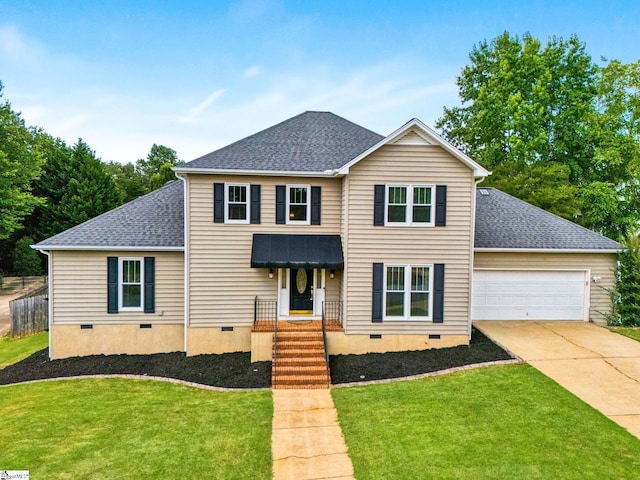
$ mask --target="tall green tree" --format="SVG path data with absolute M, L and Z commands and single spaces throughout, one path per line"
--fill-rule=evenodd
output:
M 545 46 L 529 34 L 513 37 L 506 32 L 490 42 L 484 41 L 474 47 L 470 55 L 470 62 L 457 79 L 462 107 L 444 108 L 444 115 L 435 123 L 446 138 L 494 173 L 486 182 L 559 215 L 573 219 L 579 214 L 581 206 L 579 191 L 581 183 L 588 182 L 595 144 L 590 123 L 593 119 L 597 68 L 576 35 L 566 40 L 552 36 Z
M 147 191 L 151 191 L 163 186 L 166 182 L 177 179 L 171 168 L 182 163 L 179 159 L 174 149 L 161 145 L 153 144 L 149 153 L 145 159 L 139 159 L 136 163 L 136 170 L 142 175 Z
M 112 178 L 120 195 L 120 199 L 122 203 L 126 203 L 137 198 L 142 195 L 148 193 L 147 182 L 141 173 L 136 169 L 134 164 L 130 162 L 125 164 L 112 161 L 105 164 L 105 170 Z
M 32 194 L 32 182 L 40 176 L 43 159 L 35 144 L 36 131 L 26 127 L 24 122 L 19 113 L 13 111 L 9 102 L 5 100 L 0 103 L 0 240 L 8 238 L 15 231 L 21 228 L 23 220 L 43 201 Z M 3 86 L 0 81 L 0 102 L 3 96 L 2 92 Z

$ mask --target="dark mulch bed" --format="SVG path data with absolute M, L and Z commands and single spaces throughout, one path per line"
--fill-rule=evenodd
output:
M 381 354 L 377 353 L 362 355 L 338 355 L 330 357 L 330 371 L 333 384 L 368 381 L 402 377 L 427 373 L 472 364 L 513 359 L 511 355 L 494 343 L 480 331 L 474 328 L 472 334 L 470 345 L 447 348 L 417 351 L 394 352 Z
M 268 388 L 271 384 L 271 362 L 260 362 L 250 363 L 250 353 L 233 353 L 218 355 L 201 355 L 190 357 L 181 352 L 147 355 L 97 355 L 48 361 L 46 348 L 19 362 L 0 370 L 0 385 L 49 378 L 105 374 L 127 374 L 168 377 L 206 385 L 230 388 Z M 450 348 L 380 354 L 330 356 L 331 377 L 334 384 L 401 377 L 436 371 L 470 364 L 511 359 L 510 355 L 474 328 L 470 345 Z

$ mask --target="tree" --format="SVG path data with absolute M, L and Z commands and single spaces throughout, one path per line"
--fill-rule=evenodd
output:
M 112 178 L 119 192 L 121 202 L 126 203 L 137 198 L 142 195 L 148 193 L 145 183 L 146 183 L 141 173 L 137 171 L 133 163 L 123 164 L 111 161 L 105 164 L 105 170 Z
M 142 175 L 144 183 L 148 192 L 163 186 L 166 182 L 177 179 L 171 168 L 182 163 L 178 158 L 174 149 L 161 145 L 153 144 L 149 153 L 145 159 L 139 159 L 136 163 L 136 170 Z
M 543 48 L 539 41 L 526 33 L 522 38 L 512 37 L 506 32 L 489 43 L 485 41 L 474 47 L 470 55 L 470 62 L 457 79 L 462 107 L 444 108 L 444 114 L 436 123 L 446 138 L 494 173 L 486 182 L 567 218 L 574 219 L 579 215 L 581 207 L 580 187 L 591 182 L 591 166 L 595 148 L 591 125 L 595 113 L 594 101 L 597 92 L 595 83 L 597 68 L 576 36 L 567 39 L 552 37 Z
M 19 276 L 37 276 L 42 274 L 41 258 L 37 252 L 30 247 L 34 242 L 32 237 L 22 237 L 16 244 L 14 251 L 14 273 Z
M 616 282 L 612 297 L 614 307 L 613 312 L 608 321 L 609 324 L 627 326 L 640 326 L 640 237 L 631 234 L 627 236 L 624 249 L 618 253 L 618 268 Z
M 121 204 L 121 197 L 111 176 L 106 172 L 104 164 L 98 159 L 88 145 L 80 139 L 74 147 L 69 147 L 61 140 L 45 135 L 40 140 L 47 160 L 43 174 L 36 186 L 37 190 L 47 201 L 46 205 L 36 211 L 33 218 L 32 235 L 38 240 L 54 235 L 107 211 Z
M 32 182 L 39 177 L 43 160 L 33 141 L 37 131 L 26 127 L 19 113 L 13 111 L 9 102 L 5 100 L 0 106 L 0 240 L 8 238 L 10 234 L 20 228 L 24 219 L 43 201 L 32 194 Z M 0 81 L 0 97 L 1 99 L 3 86 Z

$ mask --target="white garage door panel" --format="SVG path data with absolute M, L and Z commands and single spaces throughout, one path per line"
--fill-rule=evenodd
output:
M 586 272 L 582 271 L 511 271 L 475 270 L 473 281 L 472 316 L 473 320 L 585 320 Z

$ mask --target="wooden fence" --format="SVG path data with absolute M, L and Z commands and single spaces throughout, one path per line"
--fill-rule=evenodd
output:
M 34 292 L 29 296 L 13 300 L 9 303 L 11 320 L 11 335 L 13 338 L 26 336 L 43 331 L 48 329 L 48 298 L 46 285 Z

